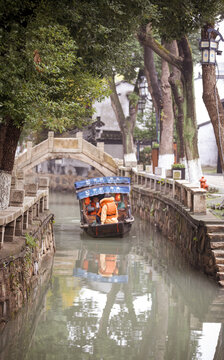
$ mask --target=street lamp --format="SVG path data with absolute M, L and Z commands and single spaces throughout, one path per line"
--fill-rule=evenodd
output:
M 139 98 L 138 103 L 138 109 L 139 111 L 143 111 L 145 108 L 146 100 L 142 98 Z
M 143 112 L 145 108 L 147 96 L 148 96 L 148 87 L 147 80 L 145 76 L 141 76 L 138 81 L 137 83 L 139 91 L 139 97 L 138 106 L 138 110 Z
M 220 40 L 224 41 L 224 40 L 221 34 L 216 30 L 212 28 L 209 28 L 207 31 L 209 35 L 209 38 L 207 39 L 202 39 L 199 44 L 199 48 L 202 53 L 202 59 L 201 63 L 204 64 L 216 64 L 216 54 L 219 55 L 223 54 L 222 53 L 222 51 L 218 50 L 219 42 Z M 216 33 L 220 38 L 217 40 L 215 39 L 211 39 L 211 34 L 212 32 Z

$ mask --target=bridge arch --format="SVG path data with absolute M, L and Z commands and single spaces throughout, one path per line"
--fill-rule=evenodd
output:
M 52 159 L 59 159 L 66 158 L 79 160 L 94 167 L 96 169 L 104 176 L 110 176 L 117 175 L 118 169 L 118 165 L 114 159 L 108 154 L 104 152 L 104 143 L 99 143 L 97 147 L 83 139 L 82 133 L 78 133 L 76 138 L 55 138 L 53 132 L 48 132 L 48 139 L 33 147 L 32 146 L 32 142 L 27 142 L 27 151 L 16 158 L 14 168 L 16 170 L 23 170 L 25 173 L 42 162 Z

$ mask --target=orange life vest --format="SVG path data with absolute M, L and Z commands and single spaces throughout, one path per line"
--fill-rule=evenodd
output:
M 107 207 L 107 218 L 109 219 L 115 217 L 117 213 L 117 207 L 113 199 L 114 198 L 105 198 L 100 201 L 100 207 L 98 212 L 97 215 L 100 216 L 102 211 L 103 206 L 106 205 Z
M 106 254 L 105 257 L 105 267 L 102 268 L 101 265 L 100 261 L 99 264 L 99 272 L 102 276 L 106 276 L 109 277 L 113 275 L 114 274 L 118 273 L 118 268 L 117 270 L 116 264 L 117 256 L 112 254 Z

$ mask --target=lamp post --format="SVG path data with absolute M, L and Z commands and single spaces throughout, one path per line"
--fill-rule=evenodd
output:
M 148 87 L 147 80 L 145 76 L 140 76 L 140 77 L 137 83 L 139 91 L 139 95 L 140 97 L 138 103 L 138 110 L 142 112 L 144 111 L 146 103 L 146 101 L 148 94 Z
M 199 48 L 202 54 L 202 58 L 201 63 L 204 64 L 211 64 L 215 65 L 216 63 L 216 54 L 219 55 L 223 54 L 222 53 L 222 51 L 218 50 L 219 42 L 220 40 L 224 41 L 224 40 L 221 34 L 216 30 L 212 28 L 209 28 L 207 31 L 209 35 L 209 38 L 207 39 L 202 39 L 199 44 Z M 219 36 L 220 37 L 218 40 L 214 39 L 211 39 L 211 33 L 213 32 Z

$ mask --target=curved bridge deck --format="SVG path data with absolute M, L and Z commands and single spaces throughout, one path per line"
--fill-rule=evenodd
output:
M 117 175 L 118 166 L 115 160 L 108 154 L 104 150 L 104 143 L 99 143 L 95 146 L 83 139 L 82 133 L 78 133 L 76 138 L 54 138 L 54 133 L 49 131 L 48 139 L 33 147 L 32 146 L 32 142 L 27 142 L 27 151 L 16 158 L 14 169 L 26 171 L 47 160 L 54 159 L 67 158 L 76 159 L 95 167 L 97 170 L 105 176 Z

